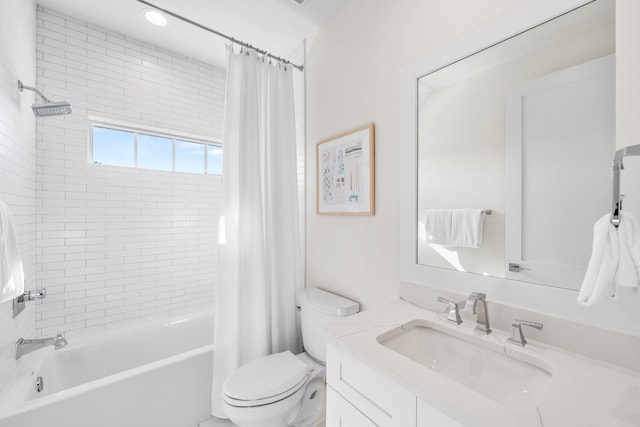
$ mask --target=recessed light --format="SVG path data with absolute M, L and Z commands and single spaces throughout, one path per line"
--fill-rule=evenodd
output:
M 142 12 L 147 20 L 151 23 L 158 26 L 166 26 L 168 21 L 167 20 L 164 15 L 163 15 L 159 12 L 157 10 L 151 9 L 144 9 Z

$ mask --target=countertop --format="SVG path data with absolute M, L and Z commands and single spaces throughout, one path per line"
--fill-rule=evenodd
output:
M 467 321 L 460 325 L 448 322 L 445 314 L 424 309 L 404 301 L 399 301 L 377 308 L 368 310 L 327 325 L 323 328 L 327 341 L 393 381 L 433 407 L 466 427 L 590 427 L 619 427 L 640 426 L 640 373 L 592 359 L 532 340 L 523 348 L 507 343 L 509 332 L 494 329 L 491 334 L 485 335 L 474 331 L 475 322 Z M 441 330 L 450 329 L 455 335 L 467 334 L 480 342 L 490 340 L 491 346 L 500 345 L 507 355 L 516 354 L 520 360 L 532 359 L 542 360 L 552 375 L 542 399 L 535 408 L 517 409 L 493 400 L 446 377 L 380 344 L 376 339 L 382 334 L 416 319 L 435 325 Z M 576 339 L 590 339 L 585 335 Z

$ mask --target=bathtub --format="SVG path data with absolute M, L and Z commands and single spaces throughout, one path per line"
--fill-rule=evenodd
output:
M 210 398 L 213 349 L 213 312 L 206 312 L 184 317 L 89 337 L 69 339 L 69 345 L 62 349 L 45 348 L 24 356 L 17 362 L 17 374 L 9 396 L 0 407 L 0 427 L 193 427 L 210 417 Z M 41 376 L 42 382 L 41 392 L 36 390 L 36 381 Z

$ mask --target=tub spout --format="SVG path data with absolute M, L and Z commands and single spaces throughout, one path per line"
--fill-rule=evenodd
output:
M 53 345 L 55 350 L 65 347 L 68 343 L 66 339 L 60 334 L 55 337 L 44 338 L 36 339 L 29 339 L 19 338 L 16 344 L 16 360 L 18 360 L 24 355 L 44 347 L 51 345 Z

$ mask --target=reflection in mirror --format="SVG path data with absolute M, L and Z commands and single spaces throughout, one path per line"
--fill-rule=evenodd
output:
M 590 255 L 592 225 L 610 208 L 610 166 L 615 147 L 615 126 L 614 107 L 615 77 L 614 0 L 597 0 L 577 9 L 422 77 L 418 81 L 418 225 L 417 254 L 419 264 L 537 283 L 569 289 L 579 289 Z M 459 244 L 451 235 L 470 235 L 482 242 L 478 245 Z

